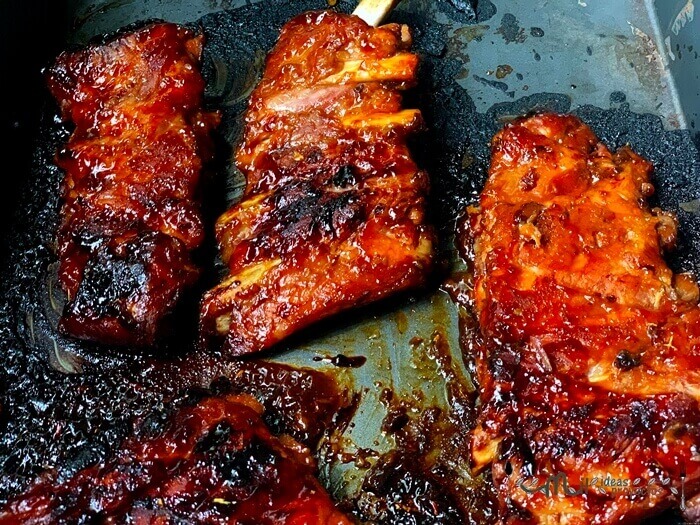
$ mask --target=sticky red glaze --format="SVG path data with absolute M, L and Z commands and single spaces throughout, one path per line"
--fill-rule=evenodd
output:
M 204 297 L 201 316 L 203 339 L 223 338 L 226 351 L 238 355 L 265 349 L 296 331 L 324 317 L 423 283 L 431 261 L 433 232 L 424 224 L 424 201 L 428 188 L 427 176 L 414 163 L 405 144 L 406 135 L 421 127 L 420 112 L 401 109 L 401 90 L 414 83 L 418 58 L 407 51 L 411 41 L 406 27 L 393 25 L 373 29 L 357 17 L 329 12 L 309 12 L 290 21 L 282 31 L 279 41 L 268 58 L 263 78 L 251 96 L 243 141 L 236 155 L 237 166 L 248 179 L 244 198 L 219 219 L 216 232 L 223 258 L 232 275 Z
M 162 524 L 189 523 L 271 525 L 348 525 L 352 522 L 336 509 L 328 495 L 314 476 L 315 464 L 308 449 L 288 437 L 275 438 L 261 420 L 262 407 L 249 396 L 229 396 L 222 398 L 209 398 L 192 407 L 182 409 L 164 423 L 156 421 L 144 424 L 139 435 L 127 441 L 116 455 L 105 464 L 84 469 L 62 483 L 49 476 L 37 482 L 28 492 L 6 504 L 0 513 L 0 523 L 58 523 L 96 521 L 108 523 Z
M 471 208 L 460 233 L 460 245 L 474 264 L 474 289 L 471 297 L 480 329 L 475 358 L 482 405 L 480 417 L 472 438 L 472 457 L 476 470 L 490 465 L 500 500 L 500 515 L 505 523 L 563 522 L 577 524 L 635 522 L 678 503 L 683 472 L 687 499 L 700 491 L 700 312 L 697 286 L 688 276 L 672 274 L 661 254 L 675 242 L 676 218 L 657 209 L 649 210 L 645 200 L 654 190 L 649 181 L 651 165 L 626 147 L 613 154 L 575 116 L 541 115 L 508 124 L 494 139 L 491 172 L 477 208 Z M 593 488 L 577 496 L 530 495 L 518 485 L 523 477 L 532 488 L 558 472 L 566 475 L 570 484 L 579 487 L 583 477 L 627 479 L 633 493 L 601 494 Z
M 218 115 L 201 112 L 204 83 L 198 68 L 203 38 L 178 25 L 161 23 L 122 35 L 102 45 L 92 46 L 78 52 L 61 54 L 47 74 L 48 85 L 60 107 L 63 118 L 76 126 L 66 146 L 56 154 L 57 163 L 65 172 L 61 226 L 58 233 L 59 282 L 68 297 L 60 327 L 74 337 L 119 344 L 151 344 L 156 337 L 162 318 L 171 311 L 184 288 L 195 280 L 197 272 L 190 259 L 190 252 L 203 241 L 203 226 L 195 197 L 203 160 L 210 156 L 209 131 L 218 121 Z

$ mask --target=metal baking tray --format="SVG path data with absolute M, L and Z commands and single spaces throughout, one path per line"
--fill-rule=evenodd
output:
M 415 156 L 432 178 L 431 217 L 440 234 L 440 266 L 428 290 L 387 301 L 326 321 L 259 359 L 333 374 L 354 405 L 343 425 L 325 436 L 318 448 L 322 478 L 337 499 L 364 521 L 391 523 L 478 523 L 488 521 L 491 511 L 488 483 L 470 478 L 466 437 L 476 401 L 469 377 L 469 349 L 460 347 L 459 324 L 468 314 L 455 308 L 441 284 L 464 269 L 451 244 L 455 221 L 476 197 L 486 176 L 490 138 L 505 121 L 524 113 L 545 109 L 579 114 L 612 149 L 627 143 L 656 164 L 657 203 L 679 215 L 681 243 L 671 262 L 674 269 L 700 273 L 700 117 L 700 24 L 694 16 L 693 0 L 481 0 L 474 13 L 466 0 L 404 0 L 389 19 L 411 25 L 422 61 L 419 86 L 405 97 L 408 104 L 422 109 L 429 129 L 414 143 Z M 281 26 L 295 13 L 331 7 L 321 0 L 277 0 L 273 2 L 229 0 L 73 0 L 60 3 L 10 4 L 3 22 L 3 53 L 12 53 L 10 40 L 29 28 L 45 30 L 44 54 L 24 57 L 33 68 L 25 92 L 46 99 L 41 119 L 38 110 L 15 116 L 11 128 L 18 153 L 33 151 L 32 163 L 17 160 L 17 178 L 26 184 L 2 202 L 20 202 L 14 218 L 8 220 L 1 281 L 0 320 L 2 431 L 0 438 L 0 498 L 12 495 L 44 468 L 69 469 L 101 459 L 128 429 L 131 420 L 160 409 L 185 388 L 208 386 L 217 376 L 231 374 L 237 365 L 193 351 L 187 334 L 162 357 L 110 350 L 64 340 L 53 331 L 54 320 L 47 306 L 60 174 L 49 162 L 56 146 L 66 136 L 41 85 L 37 66 L 57 51 L 142 20 L 159 19 L 201 26 L 207 38 L 204 56 L 208 103 L 223 110 L 222 142 L 231 146 L 237 141 L 246 100 Z M 239 194 L 242 183 L 225 154 L 218 171 L 230 202 Z M 332 8 L 351 12 L 355 3 L 342 1 Z M 401 507 L 402 498 L 411 498 L 413 511 Z

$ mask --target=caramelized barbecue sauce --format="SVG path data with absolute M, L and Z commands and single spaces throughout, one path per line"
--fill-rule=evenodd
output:
M 58 522 L 93 519 L 149 523 L 179 523 L 184 522 L 321 525 L 350 524 L 350 520 L 338 511 L 315 477 L 315 463 L 308 449 L 287 437 L 274 438 L 260 418 L 263 408 L 252 397 L 228 395 L 197 400 L 192 406 L 184 406 L 162 419 L 149 419 L 120 448 L 115 456 L 102 465 L 82 470 L 66 482 L 58 483 L 49 477 L 39 482 L 19 498 L 8 503 L 0 514 L 0 523 L 36 520 Z
M 265 516 L 264 505 L 253 503 L 237 506 L 232 503 L 244 499 L 254 490 L 263 494 L 271 491 L 279 502 L 296 500 L 300 495 L 311 499 L 308 515 L 298 509 L 300 524 L 315 517 L 316 509 L 330 508 L 314 478 L 315 468 L 308 451 L 282 436 L 278 445 L 271 447 L 268 439 L 258 440 L 260 432 L 266 435 L 262 422 L 276 435 L 289 436 L 313 451 L 324 436 L 337 428 L 341 433 L 352 416 L 354 405 L 346 390 L 331 377 L 320 372 L 267 362 L 225 362 L 213 356 L 195 352 L 178 361 L 148 360 L 134 364 L 134 371 L 106 369 L 106 375 L 125 374 L 119 388 L 119 418 L 125 421 L 117 434 L 112 428 L 103 428 L 96 434 L 82 421 L 95 410 L 102 410 L 113 424 L 111 401 L 87 397 L 67 414 L 54 402 L 46 407 L 57 441 L 71 435 L 80 440 L 79 454 L 58 462 L 59 468 L 44 473 L 35 488 L 21 494 L 13 501 L 56 494 L 53 520 L 77 518 L 79 512 L 97 512 L 96 508 L 104 505 L 104 515 L 148 517 L 168 511 L 170 518 L 211 519 L 217 523 L 230 514 L 252 523 L 289 523 Z M 234 408 L 231 422 L 218 425 L 216 416 L 231 396 L 252 396 L 258 401 L 245 403 L 263 407 L 264 411 L 256 409 L 254 431 L 232 456 L 228 452 L 232 436 L 228 427 L 236 428 L 239 416 Z M 41 407 L 43 387 L 32 382 L 26 389 L 28 407 Z M 289 451 L 281 454 L 279 445 L 291 450 L 294 461 L 303 460 L 303 465 L 279 468 L 279 457 L 289 457 Z M 227 478 L 226 485 L 234 492 L 222 496 L 208 483 Z M 177 453 L 190 450 L 196 455 L 184 465 L 172 463 Z M 197 439 L 185 439 L 198 419 L 206 422 Z M 98 371 L 85 366 L 90 382 L 109 382 Z M 153 458 L 165 450 L 174 450 L 173 455 L 150 461 L 135 461 L 137 454 Z M 95 396 L 89 389 L 74 385 L 78 397 Z M 180 485 L 172 470 L 185 469 L 186 483 Z M 117 484 L 107 481 L 109 469 L 115 469 Z M 162 487 L 172 487 L 177 494 L 164 495 Z M 3 408 L 13 413 L 22 408 L 11 405 Z M 5 517 L 8 523 L 17 522 L 15 515 Z M 73 382 L 80 384 L 80 376 L 73 376 Z M 205 390 L 196 385 L 210 384 Z
M 78 338 L 119 345 L 151 345 L 155 341 L 164 317 L 171 313 L 184 290 L 193 284 L 199 274 L 191 259 L 191 252 L 203 242 L 204 230 L 197 200 L 199 178 L 203 163 L 213 155 L 209 131 L 219 123 L 218 114 L 202 111 L 204 84 L 199 68 L 203 37 L 184 27 L 160 22 L 130 32 L 124 32 L 103 43 L 60 55 L 47 73 L 47 85 L 58 102 L 63 119 L 74 124 L 73 134 L 56 156 L 56 164 L 66 172 L 62 187 L 62 221 L 57 234 L 58 278 L 67 299 L 60 325 L 63 332 Z
M 419 110 L 402 110 L 400 91 L 414 84 L 419 57 L 409 52 L 410 38 L 406 27 L 392 24 L 375 29 L 354 16 L 327 11 L 302 13 L 285 24 L 277 43 L 268 56 L 261 81 L 251 95 L 241 144 L 236 153 L 236 165 L 246 179 L 245 195 L 217 220 L 216 237 L 230 276 L 204 296 L 200 318 L 202 338 L 207 344 L 223 345 L 226 353 L 238 355 L 260 351 L 321 319 L 423 284 L 432 260 L 433 233 L 423 218 L 429 179 L 412 161 L 405 138 L 423 125 Z
M 696 455 L 700 437 L 700 410 L 698 406 L 698 352 L 700 310 L 694 286 L 683 276 L 674 277 L 662 259 L 662 250 L 670 245 L 676 229 L 673 220 L 659 210 L 648 210 L 644 200 L 652 190 L 649 180 L 650 165 L 626 147 L 612 155 L 576 117 L 541 115 L 511 123 L 495 138 L 491 173 L 478 208 L 472 208 L 459 231 L 462 255 L 473 262 L 475 278 L 452 293 L 460 304 L 475 311 L 480 330 L 467 336 L 480 391 L 481 411 L 471 444 L 473 467 L 480 470 L 490 465 L 499 500 L 499 516 L 509 523 L 534 523 L 545 516 L 557 516 L 576 524 L 612 520 L 637 520 L 678 504 L 681 488 L 689 499 L 700 487 L 700 467 Z M 521 478 L 537 485 L 560 473 L 566 476 L 570 486 L 579 487 L 582 479 L 609 476 L 638 484 L 628 493 L 599 493 L 594 488 L 580 495 L 547 497 L 542 493 L 529 494 L 518 485 Z

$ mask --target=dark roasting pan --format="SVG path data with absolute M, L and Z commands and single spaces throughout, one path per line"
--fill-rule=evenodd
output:
M 221 375 L 233 377 L 234 388 L 248 389 L 266 400 L 273 425 L 316 447 L 322 459 L 322 477 L 333 493 L 364 519 L 392 523 L 478 523 L 487 521 L 489 493 L 482 479 L 469 478 L 465 438 L 472 415 L 474 398 L 458 336 L 459 313 L 439 284 L 462 269 L 451 245 L 454 221 L 479 192 L 488 166 L 488 143 L 494 132 L 513 116 L 544 109 L 578 114 L 612 149 L 627 143 L 655 163 L 656 202 L 679 215 L 681 240 L 671 260 L 674 270 L 700 272 L 700 108 L 700 22 L 693 18 L 693 0 L 620 0 L 613 2 L 558 0 L 481 0 L 475 12 L 466 0 L 404 0 L 390 20 L 411 24 L 422 61 L 419 87 L 408 96 L 408 103 L 420 107 L 430 128 L 414 145 L 418 162 L 430 172 L 433 184 L 431 214 L 441 236 L 441 268 L 428 292 L 397 298 L 320 325 L 264 356 L 264 364 L 227 362 L 224 358 L 193 350 L 191 330 L 186 327 L 152 356 L 71 342 L 56 334 L 52 287 L 52 241 L 56 224 L 60 174 L 51 162 L 54 150 L 67 135 L 43 86 L 40 70 L 61 49 L 142 20 L 161 19 L 201 26 L 207 37 L 204 61 L 208 103 L 223 110 L 220 159 L 204 201 L 212 218 L 227 204 L 240 190 L 241 182 L 229 165 L 230 146 L 237 139 L 246 99 L 282 23 L 301 11 L 329 7 L 323 0 L 261 2 L 232 0 L 92 0 L 11 2 L 0 3 L 1 53 L 9 94 L 1 119 L 8 163 L 0 208 L 3 229 L 0 316 L 0 500 L 19 491 L 42 469 L 55 468 L 64 475 L 103 458 L 136 422 L 207 387 Z M 331 402 L 330 386 L 312 371 L 327 371 L 344 390 L 338 401 Z M 395 503 L 413 494 L 425 504 L 411 515 Z M 336 431 L 321 432 L 340 405 L 349 405 L 336 419 Z M 202 287 L 213 281 L 218 268 L 211 262 Z M 335 8 L 350 12 L 355 3 L 340 1 Z M 214 259 L 212 246 L 201 253 L 203 262 Z M 679 519 L 668 513 L 654 523 Z

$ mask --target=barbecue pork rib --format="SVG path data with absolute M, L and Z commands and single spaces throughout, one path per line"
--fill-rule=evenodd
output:
M 315 477 L 315 463 L 308 449 L 288 436 L 273 437 L 261 418 L 262 406 L 250 396 L 231 396 L 208 398 L 193 406 L 183 408 L 165 420 L 156 417 L 144 423 L 138 435 L 126 441 L 115 455 L 104 464 L 82 469 L 65 481 L 58 481 L 51 474 L 41 479 L 24 494 L 8 502 L 0 511 L 0 524 L 31 523 L 107 523 L 166 524 L 195 523 L 257 525 L 351 525 L 351 521 L 338 510 Z
M 203 227 L 195 197 L 203 161 L 211 154 L 209 131 L 218 122 L 217 114 L 202 111 L 203 80 L 198 68 L 203 39 L 184 27 L 160 22 L 77 52 L 61 54 L 47 73 L 48 86 L 60 106 L 62 117 L 76 126 L 65 147 L 56 156 L 57 165 L 65 171 L 62 194 L 61 224 L 57 235 L 58 281 L 68 298 L 60 324 L 61 331 L 73 336 L 105 343 L 147 345 L 154 341 L 164 316 L 171 311 L 185 287 L 192 283 L 198 274 L 189 253 L 203 241 Z
M 672 215 L 648 207 L 644 200 L 654 192 L 650 181 L 651 165 L 626 146 L 612 154 L 577 117 L 546 114 L 512 122 L 494 137 L 490 174 L 477 207 L 470 208 L 459 237 L 464 256 L 473 259 L 473 290 L 462 299 L 473 307 L 480 329 L 474 345 L 476 374 L 481 398 L 480 414 L 472 438 L 472 461 L 477 471 L 490 465 L 499 500 L 501 521 L 508 524 L 565 523 L 572 525 L 633 522 L 679 504 L 683 490 L 688 501 L 700 488 L 700 312 L 697 285 L 686 275 L 674 275 L 662 258 L 663 251 L 674 244 L 677 223 Z
M 204 296 L 200 324 L 203 341 L 223 339 L 225 351 L 234 356 L 262 350 L 321 318 L 422 284 L 432 261 L 433 231 L 424 224 L 424 203 L 428 187 L 428 176 L 416 166 L 405 143 L 407 135 L 422 126 L 420 111 L 401 108 L 401 90 L 414 84 L 418 58 L 409 52 L 410 36 L 407 27 L 394 24 L 374 29 L 356 16 L 312 11 L 294 18 L 283 29 L 278 43 L 268 57 L 263 77 L 251 96 L 242 143 L 236 153 L 236 164 L 248 181 L 243 198 L 218 219 L 216 233 L 223 261 L 228 265 L 230 276 Z

